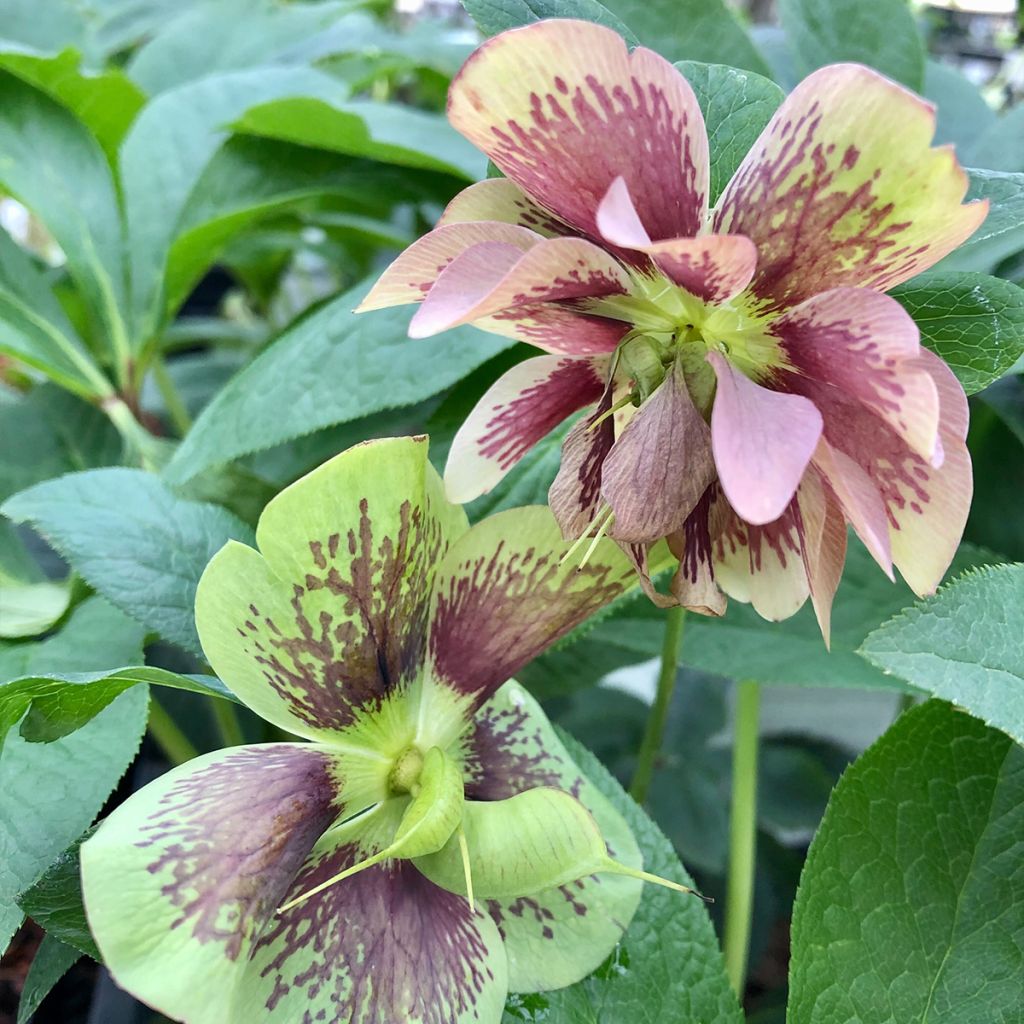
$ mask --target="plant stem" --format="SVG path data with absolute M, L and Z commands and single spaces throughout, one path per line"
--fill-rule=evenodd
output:
M 724 951 L 727 973 L 735 992 L 742 999 L 747 971 L 753 903 L 756 851 L 757 794 L 760 685 L 753 681 L 743 681 L 738 684 L 734 726 L 728 878 L 725 911 Z
M 148 725 L 149 733 L 173 766 L 182 764 L 198 756 L 199 752 L 181 730 L 167 711 L 155 698 L 151 696 Z
M 170 375 L 162 355 L 157 355 L 152 362 L 151 369 L 156 383 L 173 424 L 180 437 L 184 437 L 192 425 L 192 421 L 185 404 Z
M 211 702 L 214 717 L 221 740 L 225 747 L 229 747 L 242 745 L 245 741 L 240 722 L 234 706 L 231 701 L 214 697 Z
M 678 659 L 685 619 L 685 609 L 677 606 L 669 609 L 666 616 L 660 667 L 654 703 L 648 716 L 630 792 L 638 803 L 644 803 L 653 777 L 655 762 L 660 750 L 678 669 Z

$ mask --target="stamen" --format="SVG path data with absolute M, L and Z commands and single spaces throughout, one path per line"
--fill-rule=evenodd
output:
M 694 895 L 706 903 L 711 904 L 715 902 L 713 897 L 706 896 L 696 890 L 665 878 L 644 871 L 639 869 L 631 868 L 618 862 L 610 860 L 605 870 L 614 873 L 623 875 L 671 889 L 685 894 Z
M 563 565 L 570 560 L 580 546 L 591 537 L 591 531 L 597 531 L 597 539 L 599 539 L 610 524 L 609 520 L 612 516 L 612 511 L 610 505 L 606 505 L 595 517 L 578 539 L 572 544 L 558 564 Z M 593 552 L 594 544 L 591 544 L 585 556 L 584 561 L 580 563 L 580 568 Z
M 391 846 L 370 857 L 365 860 L 353 865 L 279 907 L 275 913 L 281 914 L 332 886 L 366 869 L 379 863 L 388 857 L 391 851 Z
M 468 845 L 461 823 L 457 830 L 457 835 L 464 873 L 467 892 L 467 897 L 471 911 L 475 912 L 475 906 L 471 867 L 470 863 Z

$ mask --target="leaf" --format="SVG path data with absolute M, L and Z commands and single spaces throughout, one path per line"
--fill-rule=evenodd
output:
M 18 1004 L 16 1024 L 27 1024 L 46 996 L 81 956 L 81 952 L 49 934 L 45 934 L 30 966 Z
M 164 310 L 162 283 L 165 264 L 190 197 L 207 164 L 228 137 L 228 125 L 250 107 L 282 96 L 345 97 L 348 88 L 337 80 L 309 68 L 266 68 L 210 75 L 163 93 L 146 105 L 122 143 L 120 157 L 132 276 L 131 304 L 135 320 L 134 345 L 143 346 L 160 326 Z
M 129 126 L 145 102 L 144 93 L 119 70 L 111 69 L 96 73 L 83 70 L 80 53 L 72 48 L 55 55 L 46 55 L 24 52 L 0 53 L 0 66 L 44 92 L 65 107 L 86 126 L 100 144 L 112 166 L 116 165 L 118 147 Z
M 424 341 L 410 341 L 406 334 L 410 310 L 397 308 L 356 315 L 351 312 L 369 286 L 366 282 L 333 300 L 287 332 L 236 376 L 203 411 L 165 472 L 168 480 L 179 485 L 206 469 L 335 424 L 344 423 L 372 413 L 414 404 L 441 391 L 511 344 L 510 340 L 486 335 L 470 327 L 461 327 Z
M 443 115 L 392 103 L 357 100 L 342 105 L 317 98 L 282 98 L 252 107 L 231 125 L 234 131 L 259 137 L 275 139 L 314 148 L 322 148 L 347 155 L 410 167 L 450 173 L 473 182 L 484 176 L 486 158 L 450 126 Z
M 7 500 L 0 511 L 19 522 L 30 522 L 100 594 L 153 631 L 191 652 L 202 653 L 194 623 L 194 597 L 198 580 L 209 559 L 230 538 L 253 544 L 252 529 L 219 506 L 188 501 L 175 496 L 159 478 L 142 470 L 111 468 L 75 473 L 44 482 Z
M 897 287 L 891 293 L 919 325 L 922 343 L 941 357 L 952 369 L 969 395 L 978 392 L 1007 372 L 1024 352 L 1024 289 L 1007 281 L 977 273 L 931 272 Z
M 764 75 L 770 75 L 769 68 L 737 17 L 723 0 L 607 0 L 605 6 L 626 23 L 644 45 L 653 49 L 672 61 L 689 60 L 734 66 Z
M 0 164 L 0 183 L 43 221 L 66 255 L 69 272 L 94 313 L 105 322 L 112 354 L 123 355 L 127 342 L 120 311 L 124 308 L 125 286 L 120 205 L 111 170 L 101 146 L 85 125 L 64 107 L 19 79 L 0 71 L 0 148 L 5 158 Z
M 702 902 L 648 884 L 633 921 L 607 963 L 588 978 L 566 989 L 509 998 L 503 1023 L 554 1021 L 563 1024 L 687 1024 L 698 1020 L 720 1024 L 738 1024 L 744 1019 L 728 984 L 714 929 Z M 560 736 L 577 764 L 627 821 L 643 853 L 645 870 L 688 885 L 693 882 L 681 867 L 667 839 L 589 751 L 560 730 Z
M 957 145 L 959 158 L 964 159 L 966 154 L 970 153 L 972 144 L 997 120 L 996 114 L 973 83 L 954 67 L 929 59 L 926 63 L 923 95 L 936 105 L 937 124 L 933 144 L 938 145 L 950 143 Z M 977 166 L 987 166 L 981 162 Z
M 1024 802 L 1024 752 L 1004 736 L 942 702 L 931 701 L 906 713 L 840 779 L 807 858 L 793 914 L 788 1021 L 792 1024 L 856 1021 L 860 1024 L 1009 1024 L 1018 1020 L 1024 1000 Z
M 70 584 L 63 582 L 30 582 L 6 581 L 0 573 L 0 638 L 6 639 L 36 636 L 53 626 L 65 612 L 71 599 Z
M 57 857 L 37 880 L 18 896 L 18 904 L 22 911 L 52 935 L 102 963 L 102 958 L 88 926 L 81 886 L 80 867 L 80 846 L 96 831 L 97 825 L 88 829 Z
M 0 946 L 5 946 L 24 916 L 14 901 L 92 822 L 136 753 L 147 722 L 148 694 L 144 686 L 123 694 L 84 728 L 50 745 L 30 744 L 15 734 L 9 737 L 0 755 Z
M 989 386 L 980 397 L 983 402 L 996 412 L 1003 424 L 1010 429 L 1023 446 L 1024 444 L 1024 376 L 1019 373 L 1007 376 Z
M 30 742 L 51 742 L 78 729 L 91 720 L 123 692 L 139 684 L 160 685 L 222 699 L 236 700 L 223 683 L 211 676 L 188 676 L 149 666 L 139 666 L 96 672 L 35 675 L 0 684 L 0 748 L 10 728 L 22 719 L 20 734 Z
M 788 37 L 798 70 L 804 75 L 828 64 L 852 61 L 869 65 L 918 92 L 923 89 L 925 69 L 925 49 L 907 0 L 779 0 L 779 14 Z
M 1024 173 L 1008 173 L 978 169 L 969 169 L 970 187 L 967 194 L 967 200 L 988 198 L 990 204 L 987 217 L 975 233 L 962 245 L 937 265 L 940 270 L 969 270 L 989 272 L 1002 260 L 1024 249 Z
M 905 611 L 870 633 L 859 652 L 876 666 L 937 697 L 954 702 L 994 728 L 1001 729 L 1024 746 L 1024 563 L 977 568 L 942 588 L 938 594 Z
M 639 40 L 627 26 L 605 6 L 595 0 L 462 0 L 462 4 L 484 36 L 494 35 L 506 30 L 550 18 L 574 18 L 602 25 L 616 31 L 632 47 L 639 45 Z
M 970 148 L 968 160 L 972 165 L 998 171 L 1017 172 L 1024 171 L 1024 105 L 1018 102 L 1016 106 L 998 118 L 993 117 L 992 122 Z
M 685 61 L 675 64 L 694 89 L 704 117 L 709 138 L 711 179 L 709 201 L 714 204 L 739 165 L 782 102 L 784 94 L 781 88 L 769 79 L 755 73 L 726 66 Z

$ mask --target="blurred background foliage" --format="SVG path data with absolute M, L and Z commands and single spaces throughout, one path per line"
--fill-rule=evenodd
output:
M 970 435 L 976 498 L 957 568 L 1024 557 L 1024 361 L 1024 64 L 1022 15 L 1006 0 L 904 4 L 903 0 L 605 0 L 466 0 L 466 8 L 438 0 L 286 2 L 282 0 L 0 0 L 0 501 L 36 486 L 24 516 L 41 531 L 0 519 L 0 683 L 33 674 L 96 671 L 143 664 L 178 672 L 203 672 L 188 617 L 195 580 L 174 552 L 192 550 L 199 568 L 227 535 L 244 537 L 269 497 L 327 457 L 364 438 L 428 431 L 438 469 L 457 426 L 490 382 L 530 350 L 466 327 L 417 343 L 405 338 L 408 310 L 350 315 L 370 277 L 431 225 L 452 195 L 486 173 L 485 160 L 448 126 L 443 114 L 447 83 L 483 33 L 544 16 L 577 14 L 609 20 L 673 60 L 731 64 L 791 86 L 812 68 L 841 59 L 869 62 L 937 104 L 937 143 L 953 143 L 964 165 L 998 173 L 973 179 L 999 200 L 1001 221 L 939 269 L 995 276 L 1005 282 L 994 315 L 1008 332 L 1001 364 L 980 369 Z M 907 588 L 888 584 L 855 546 L 837 601 L 832 654 L 825 653 L 809 610 L 771 627 L 735 602 L 723 621 L 689 619 L 669 728 L 648 807 L 704 890 L 722 892 L 727 847 L 733 681 L 756 676 L 765 685 L 755 921 L 746 1008 L 751 1022 L 779 1024 L 785 1019 L 789 918 L 804 856 L 839 775 L 920 693 L 855 654 L 869 633 L 913 600 Z M 651 696 L 663 614 L 639 599 L 610 610 L 527 668 L 522 677 L 553 715 L 627 783 Z M 55 756 L 87 767 L 53 808 L 32 806 L 41 748 L 11 733 L 0 760 L 9 805 L 0 816 L 0 889 L 11 899 L 39 876 L 102 808 L 146 730 L 142 686 L 81 729 L 46 744 Z M 58 951 L 25 983 L 41 930 L 15 910 L 2 919 L 0 947 L 14 936 L 0 969 L 0 1022 L 20 1021 L 42 1000 L 36 1020 L 111 1024 L 152 1019 L 118 992 L 83 959 L 46 999 L 46 978 L 79 957 Z M 472 516 L 543 500 L 558 463 L 563 427 L 536 448 L 499 488 L 470 507 Z M 190 692 L 161 690 L 158 701 L 190 748 L 211 749 L 223 740 L 208 702 Z M 121 794 L 159 768 L 159 754 L 148 740 Z M 18 814 L 34 818 L 31 852 L 16 863 L 12 852 Z M 263 740 L 260 724 L 242 717 L 243 735 Z M 960 338 L 938 308 L 947 344 Z M 958 340 L 980 350 L 992 336 Z

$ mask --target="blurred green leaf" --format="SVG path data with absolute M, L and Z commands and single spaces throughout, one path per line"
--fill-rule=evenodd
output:
M 494 35 L 506 30 L 549 18 L 573 18 L 603 25 L 615 31 L 625 39 L 630 46 L 639 45 L 639 41 L 630 29 L 604 5 L 595 0 L 462 0 L 463 6 L 470 15 L 482 33 L 487 36 Z
M 31 963 L 18 1004 L 18 1010 L 16 1024 L 27 1024 L 46 996 L 70 968 L 81 956 L 81 952 L 49 934 L 45 934 Z
M 907 0 L 780 0 L 779 11 L 798 68 L 803 76 L 830 63 L 857 62 L 869 65 L 918 92 L 923 89 L 925 69 L 925 48 Z
M 1007 372 L 1024 352 L 1024 289 L 997 278 L 975 273 L 931 272 L 920 276 L 892 290 L 891 295 L 900 302 L 920 327 L 922 343 L 941 357 L 952 369 L 969 395 L 980 391 Z
M 836 788 L 805 864 L 793 916 L 788 1020 L 793 1024 L 855 1020 L 864 1024 L 904 1024 L 912 1020 L 937 1024 L 990 1024 L 1015 1021 L 1024 1002 L 1024 818 L 1024 752 L 1009 739 L 943 702 L 932 701 L 908 712 L 846 772 Z
M 970 151 L 971 144 L 983 134 L 989 126 L 996 123 L 996 115 L 977 88 L 957 68 L 929 59 L 926 64 L 923 95 L 936 105 L 936 130 L 933 145 L 953 143 L 958 147 L 958 158 L 964 160 Z M 987 166 L 981 162 L 977 166 Z
M 974 141 L 964 159 L 974 166 L 998 171 L 1015 172 L 1024 172 L 1024 104 L 1018 103 L 1015 107 L 997 118 L 993 118 L 993 123 Z
M 938 264 L 940 270 L 969 270 L 990 272 L 998 262 L 1024 249 L 1024 173 L 1008 173 L 971 168 L 968 172 L 971 179 L 966 199 L 988 199 L 990 204 L 986 219 L 974 234 L 962 245 Z
M 58 621 L 67 609 L 71 598 L 70 584 L 65 582 L 28 582 L 5 580 L 0 574 L 0 638 L 9 639 L 35 636 L 48 629 Z

